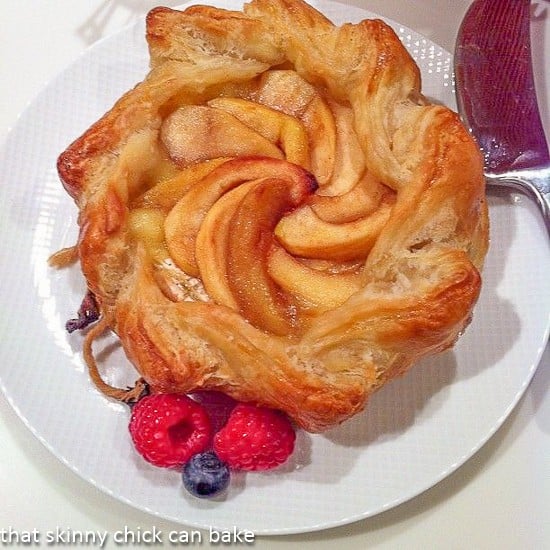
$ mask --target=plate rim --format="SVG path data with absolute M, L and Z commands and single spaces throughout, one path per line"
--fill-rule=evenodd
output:
M 299 527 L 262 530 L 258 529 L 254 532 L 260 535 L 283 535 L 313 532 L 349 524 L 377 515 L 415 498 L 446 478 L 476 454 L 499 429 L 517 405 L 532 379 L 544 352 L 545 347 L 542 343 L 536 354 L 536 359 L 530 367 L 522 386 L 518 389 L 514 399 L 503 413 L 498 423 L 494 425 L 491 431 L 464 457 L 460 457 L 450 469 L 444 471 L 427 486 L 405 496 L 401 499 L 388 503 L 377 511 L 361 513 L 318 525 L 311 524 L 307 527 Z M 55 446 L 48 442 L 29 421 L 6 387 L 4 378 L 0 369 L 0 387 L 5 398 L 22 422 L 46 449 L 87 483 L 91 484 L 109 496 L 132 507 L 143 511 L 155 517 L 169 520 L 192 527 L 205 528 L 205 525 L 194 525 L 159 513 L 145 506 L 141 506 L 121 495 L 117 495 L 106 485 L 90 479 L 72 462 L 55 450 Z M 102 38 L 86 49 L 67 66 L 56 75 L 40 90 L 36 96 L 19 115 L 0 145 L 0 156 L 4 154 L 9 138 L 13 137 L 25 113 L 30 112 L 37 101 L 44 93 L 47 88 L 54 87 L 57 81 L 72 68 L 78 65 L 97 48 L 102 48 L 116 37 L 134 31 L 139 25 L 143 25 L 143 17 L 141 20 L 130 23 L 114 33 Z M 446 55 L 451 56 L 451 54 L 419 33 L 395 21 L 383 17 L 361 8 L 355 8 L 369 15 L 379 17 L 395 27 L 395 25 L 419 37 L 443 51 Z M 547 326 L 541 342 L 548 342 L 550 327 L 550 322 Z M 311 2 L 316 5 L 323 2 Z M 184 5 L 195 3 L 190 1 Z

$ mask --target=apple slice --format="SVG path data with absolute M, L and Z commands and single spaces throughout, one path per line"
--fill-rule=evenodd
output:
M 220 97 L 207 102 L 209 106 L 228 112 L 247 126 L 253 129 L 271 142 L 277 145 L 283 150 L 286 160 L 299 165 L 306 169 L 310 169 L 308 137 L 305 128 L 301 122 L 293 117 L 271 108 L 251 101 L 240 98 Z
M 316 194 L 313 199 L 309 203 L 313 211 L 320 219 L 329 223 L 345 223 L 353 221 L 373 213 L 388 194 L 393 193 L 383 185 L 374 179 L 373 175 L 367 172 L 351 190 L 340 195 L 330 196 Z
M 268 271 L 273 280 L 283 289 L 316 309 L 318 313 L 340 306 L 353 294 L 359 290 L 360 284 L 360 275 L 356 272 L 344 272 L 337 273 L 315 269 L 289 254 L 281 247 L 275 246 L 269 258 Z
M 310 206 L 305 206 L 282 218 L 276 228 L 275 233 L 278 239 L 289 252 L 295 255 L 308 258 L 315 258 L 339 261 L 365 259 L 390 216 L 392 206 L 392 202 L 383 202 L 377 210 L 369 215 L 351 222 L 338 224 L 325 222 L 316 215 Z
M 232 218 L 229 230 L 230 235 L 227 252 L 227 274 L 229 284 L 242 315 L 254 325 L 277 335 L 286 336 L 298 333 L 302 329 L 299 303 L 279 287 L 271 278 L 268 271 L 268 261 L 275 244 L 273 231 L 279 220 L 284 214 L 300 205 L 316 188 L 316 182 L 309 173 L 302 171 L 300 177 L 292 179 L 273 177 L 262 180 L 245 195 Z
M 231 219 L 241 201 L 251 188 L 262 180 L 252 180 L 229 191 L 217 200 L 205 216 L 196 239 L 195 255 L 202 282 L 210 298 L 219 304 L 224 305 L 235 310 L 239 309 L 227 279 L 227 249 L 230 236 L 229 229 Z
M 181 198 L 191 187 L 195 185 L 213 170 L 225 162 L 230 159 L 224 157 L 216 159 L 210 160 L 181 169 L 171 178 L 162 180 L 142 194 L 132 203 L 131 208 L 138 208 L 142 207 L 157 208 L 167 214 Z
M 332 177 L 336 153 L 336 127 L 332 111 L 317 89 L 292 70 L 272 70 L 264 73 L 261 78 L 258 90 L 252 97 L 254 101 L 280 111 L 288 115 L 298 118 L 305 127 L 309 141 L 309 148 L 311 152 L 311 171 L 315 176 L 320 186 L 327 184 Z
M 350 107 L 343 106 L 335 101 L 331 101 L 328 103 L 334 116 L 336 132 L 335 156 L 333 173 L 331 179 L 319 192 L 324 195 L 341 195 L 350 191 L 360 180 L 366 172 L 366 165 L 363 151 L 355 130 L 354 121 L 354 114 Z
M 172 160 L 180 167 L 184 167 L 194 163 L 220 157 L 234 157 L 252 155 L 259 155 L 277 158 L 284 158 L 281 150 L 267 139 L 241 122 L 230 114 L 221 110 L 199 105 L 186 105 L 178 109 L 166 117 L 160 129 L 160 137 Z

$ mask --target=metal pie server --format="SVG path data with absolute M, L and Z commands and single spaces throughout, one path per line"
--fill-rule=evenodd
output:
M 488 184 L 501 185 L 525 192 L 535 199 L 542 213 L 547 229 L 550 235 L 550 157 L 538 108 L 532 65 L 530 37 L 530 0 L 475 0 L 467 12 L 458 33 L 455 54 L 455 74 L 457 99 L 460 115 L 478 142 L 484 155 L 485 173 Z

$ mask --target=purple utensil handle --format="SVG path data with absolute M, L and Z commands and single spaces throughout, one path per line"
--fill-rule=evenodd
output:
M 530 36 L 530 0 L 475 0 L 469 9 L 459 30 L 455 58 L 455 70 L 459 110 L 465 122 L 477 140 L 484 155 L 485 171 L 489 180 L 526 191 L 535 198 L 544 217 L 547 228 L 550 234 L 550 156 L 538 108 L 532 64 Z
M 465 84 L 460 98 L 461 109 L 467 116 L 468 121 L 485 155 L 486 167 L 489 172 L 502 172 L 520 169 L 529 169 L 550 164 L 550 158 L 538 109 L 533 75 L 530 42 L 530 0 L 482 0 L 472 4 L 459 32 L 460 37 L 455 68 L 458 80 Z M 485 29 L 482 35 L 479 29 Z

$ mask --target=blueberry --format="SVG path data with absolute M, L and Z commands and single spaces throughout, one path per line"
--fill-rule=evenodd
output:
M 230 478 L 230 471 L 228 466 L 218 458 L 218 456 L 212 451 L 206 451 L 195 455 L 186 463 L 183 469 L 182 474 L 183 483 L 186 489 L 193 495 L 200 498 L 208 498 L 216 496 L 223 492 L 229 484 Z

